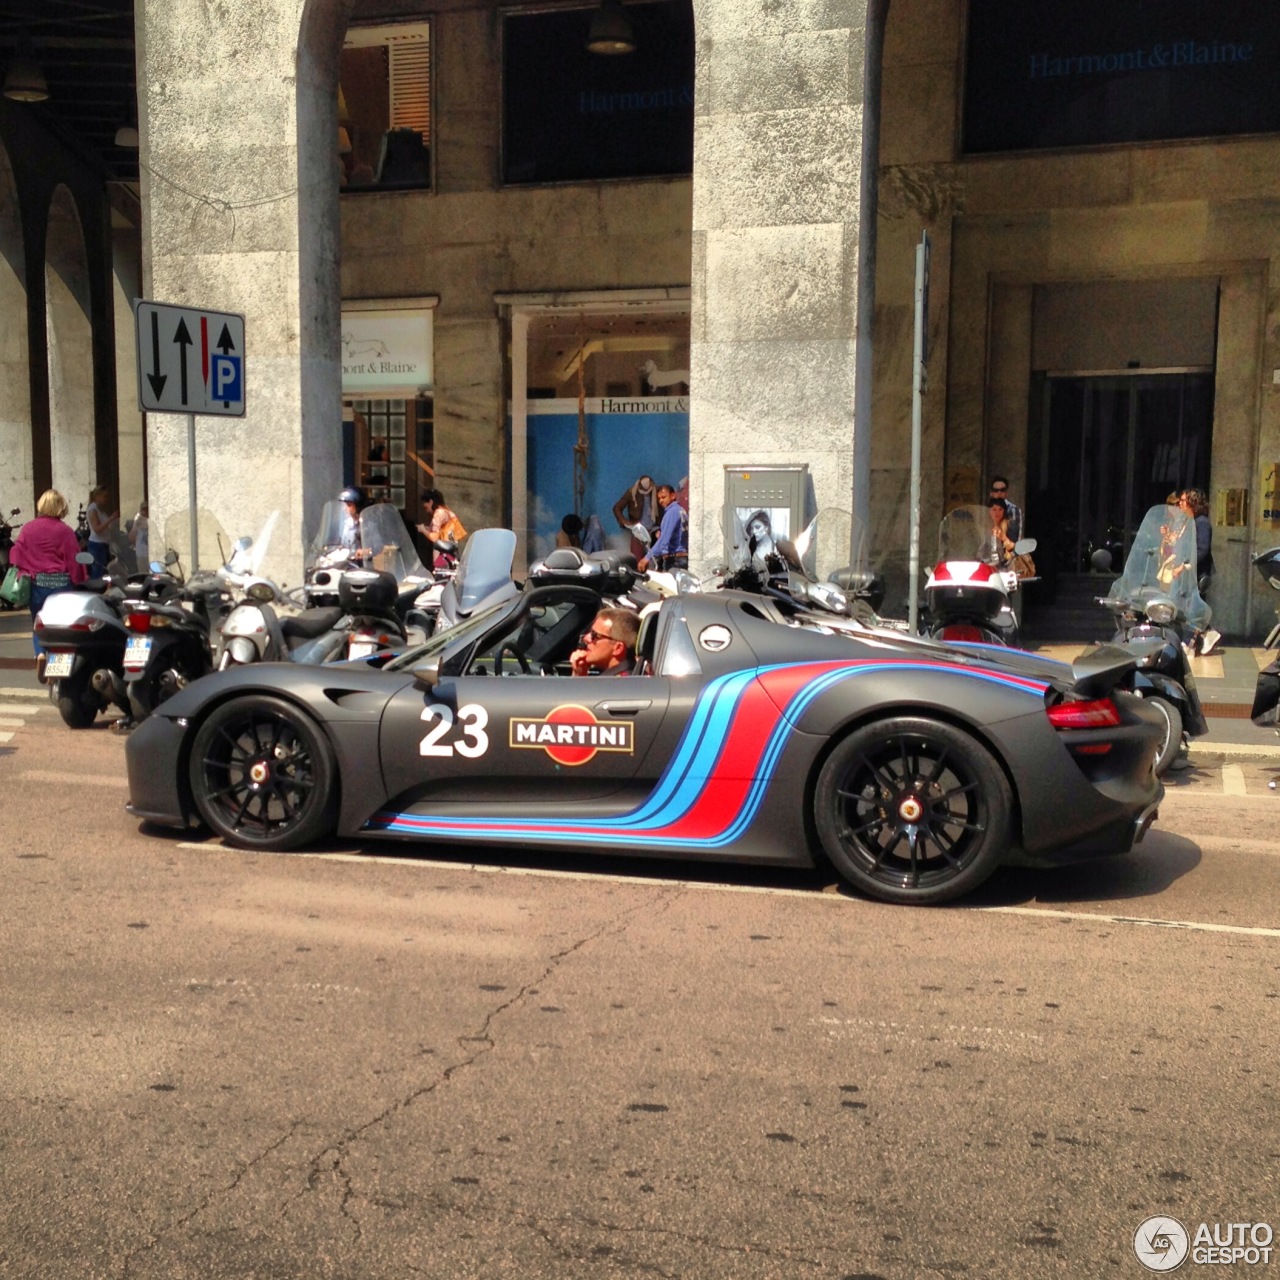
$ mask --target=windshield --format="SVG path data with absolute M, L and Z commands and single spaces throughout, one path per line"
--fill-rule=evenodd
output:
M 1194 520 L 1178 507 L 1158 503 L 1147 512 L 1138 531 L 1121 575 L 1112 585 L 1107 598 L 1142 611 L 1153 596 L 1165 596 L 1173 601 L 1181 619 L 1193 628 L 1202 629 L 1208 624 L 1210 609 L 1199 593 L 1195 569 L 1197 556 Z
M 505 612 L 512 608 L 512 600 L 506 600 L 468 618 L 464 618 L 452 627 L 436 632 L 422 644 L 409 649 L 398 655 L 381 668 L 385 671 L 395 671 L 409 669 L 426 659 L 449 650 L 465 650 Z
M 337 499 L 330 499 L 324 506 L 317 526 L 308 548 L 307 564 L 310 568 L 325 552 L 344 547 L 344 530 L 350 539 L 352 529 L 345 504 Z
M 391 573 L 401 585 L 408 579 L 430 579 L 431 575 L 424 568 L 399 510 L 389 503 L 379 503 L 365 508 L 360 515 L 360 546 L 372 555 L 367 564 L 375 570 Z
M 995 565 L 999 560 L 992 521 L 988 508 L 976 504 L 955 508 L 944 517 L 939 530 L 939 561 L 980 561 Z
M 510 582 L 516 543 L 515 533 L 505 529 L 481 529 L 471 534 L 464 545 L 453 582 L 461 613 L 465 614 L 492 593 Z

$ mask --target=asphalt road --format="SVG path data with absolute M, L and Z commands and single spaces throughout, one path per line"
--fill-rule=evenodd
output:
M 67 731 L 46 702 L 0 697 L 0 790 L 4 827 L 0 912 L 0 1277 L 200 1280 L 344 1277 L 885 1277 L 1143 1276 L 1133 1238 L 1144 1219 L 1166 1213 L 1186 1224 L 1280 1221 L 1275 1189 L 1280 1163 L 1280 874 L 1271 769 L 1242 762 L 1179 774 L 1153 832 L 1131 857 L 1057 873 L 1006 871 L 961 906 L 923 911 L 883 906 L 837 892 L 827 875 L 541 855 L 475 865 L 444 850 L 386 844 L 334 846 L 317 856 L 257 856 L 141 828 L 123 812 L 122 741 L 105 730 Z

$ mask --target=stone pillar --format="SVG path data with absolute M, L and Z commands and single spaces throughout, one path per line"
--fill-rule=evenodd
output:
M 695 0 L 696 75 L 693 201 L 690 466 L 693 562 L 720 555 L 725 466 L 809 464 L 813 507 L 852 507 L 855 487 L 855 398 L 858 379 L 857 340 L 862 311 L 869 326 L 871 309 L 860 295 L 861 267 L 874 226 L 873 210 L 862 216 L 864 127 L 870 123 L 870 164 L 874 165 L 875 71 L 884 0 L 833 0 L 821 5 L 776 5 L 763 0 Z M 873 52 L 870 96 L 866 55 L 869 41 Z M 863 448 L 857 465 L 869 468 L 869 452 Z
M 8 156 L 0 145 L 0 498 L 5 516 L 15 506 L 20 507 L 22 521 L 32 517 L 33 478 L 27 292 L 24 271 L 24 243 L 15 182 Z
M 350 0 L 261 0 L 251 5 L 209 6 L 202 0 L 137 0 L 136 18 L 143 208 L 143 289 L 146 299 L 245 314 L 245 418 L 196 418 L 201 564 L 216 564 L 218 532 L 227 540 L 257 532 L 272 509 L 282 513 L 262 571 L 294 585 L 301 580 L 304 546 L 323 502 L 338 490 L 341 471 L 336 83 L 338 58 Z M 170 541 L 189 551 L 186 418 L 177 414 L 150 414 L 147 429 L 152 548 Z

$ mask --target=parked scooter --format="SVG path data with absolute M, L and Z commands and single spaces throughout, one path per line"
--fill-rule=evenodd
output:
M 123 659 L 125 684 L 132 723 L 143 721 L 161 702 L 212 669 L 211 634 L 221 624 L 230 600 L 215 572 L 204 571 L 185 582 L 177 553 L 169 550 L 162 562 L 152 562 L 152 574 L 146 579 L 140 597 L 123 602 L 123 621 L 130 635 Z
M 1280 593 L 1280 547 L 1274 547 L 1259 553 L 1253 558 L 1252 563 L 1266 583 Z M 1277 622 L 1270 630 L 1263 643 L 1265 650 L 1280 647 L 1280 606 L 1276 608 Z
M 1020 579 L 1016 571 L 1002 567 L 988 509 L 977 505 L 959 507 L 948 513 L 941 523 L 939 533 L 939 557 L 924 586 L 929 618 L 927 635 L 948 642 L 985 643 L 1017 648 L 1020 638 L 1014 600 Z M 1015 544 L 1015 555 L 1029 555 L 1038 547 L 1035 539 L 1023 538 Z
M 19 508 L 14 507 L 9 513 L 8 519 L 0 512 L 0 578 L 3 578 L 9 567 L 10 559 L 10 552 L 13 542 L 15 527 L 11 522 L 12 517 L 19 515 Z M 16 606 L 5 600 L 0 599 L 0 610 L 11 610 Z
M 87 728 L 101 711 L 113 703 L 128 716 L 129 708 L 123 678 L 123 659 L 128 637 L 120 612 L 126 591 L 109 579 L 97 579 L 49 596 L 35 619 L 35 634 L 46 654 L 43 678 L 64 722 L 71 728 Z M 78 563 L 93 564 L 93 556 L 83 551 L 76 556 Z
M 1270 727 L 1280 732 L 1280 659 L 1276 659 L 1258 673 L 1251 713 L 1252 722 L 1262 727 Z M 1259 553 L 1252 562 L 1268 585 L 1280 592 L 1280 546 Z M 1280 608 L 1277 608 L 1277 622 L 1264 641 L 1265 649 L 1273 649 L 1280 645 Z M 1277 781 L 1273 779 L 1268 786 L 1273 790 L 1277 789 Z
M 1116 629 L 1111 645 L 1121 647 L 1138 659 L 1132 688 L 1165 716 L 1167 730 L 1156 763 L 1156 773 L 1161 776 L 1177 758 L 1186 737 L 1202 736 L 1208 729 L 1181 633 L 1205 630 L 1212 612 L 1200 595 L 1196 577 L 1196 544 L 1194 520 L 1178 507 L 1157 504 L 1146 513 L 1120 575 L 1100 602 L 1114 614 Z

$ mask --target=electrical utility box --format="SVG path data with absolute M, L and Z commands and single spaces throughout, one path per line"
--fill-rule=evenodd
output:
M 804 528 L 806 521 L 806 498 L 808 487 L 808 464 L 793 467 L 761 466 L 726 467 L 724 511 L 725 554 L 731 561 L 735 540 L 744 534 L 756 552 L 765 539 L 794 539 Z

